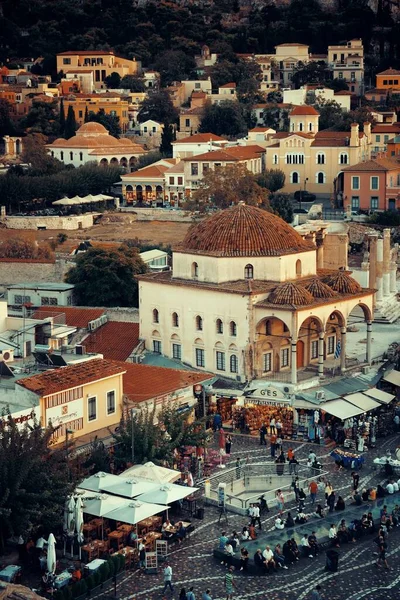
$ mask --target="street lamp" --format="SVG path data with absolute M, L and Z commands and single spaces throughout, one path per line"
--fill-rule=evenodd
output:
M 308 178 L 305 178 L 304 183 L 304 188 L 303 192 L 300 193 L 300 200 L 299 204 L 300 204 L 299 208 L 301 209 L 301 202 L 303 198 L 303 193 L 305 196 L 307 182 L 308 180 Z
M 68 435 L 72 435 L 74 432 L 74 430 L 68 429 L 67 428 L 65 434 L 66 454 L 66 458 L 68 473 L 68 477 L 70 480 L 71 476 L 69 462 L 69 454 L 68 439 Z
M 130 412 L 131 412 L 131 461 L 133 465 L 134 463 L 134 418 L 136 414 L 137 410 L 138 409 L 132 408 Z

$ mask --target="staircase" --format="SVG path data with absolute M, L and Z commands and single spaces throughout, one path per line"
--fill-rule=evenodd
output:
M 386 323 L 390 324 L 395 322 L 396 320 L 400 318 L 400 303 L 396 295 L 391 296 L 386 298 L 380 304 L 376 306 L 374 313 L 374 322 L 379 323 Z

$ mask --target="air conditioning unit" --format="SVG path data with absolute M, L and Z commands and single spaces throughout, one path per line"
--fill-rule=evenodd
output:
M 75 348 L 75 352 L 77 355 L 81 355 L 85 354 L 86 349 L 85 346 L 81 345 L 77 345 Z
M 362 369 L 362 373 L 363 375 L 367 375 L 370 371 L 370 367 L 368 366 L 363 366 Z
M 317 400 L 325 400 L 326 397 L 325 392 L 320 390 L 316 392 L 315 396 Z
M 5 349 L 0 351 L 0 360 L 8 362 L 12 362 L 14 359 L 14 349 Z

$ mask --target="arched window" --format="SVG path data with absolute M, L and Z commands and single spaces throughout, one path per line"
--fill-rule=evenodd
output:
M 172 323 L 173 327 L 179 327 L 179 317 L 177 313 L 175 311 L 172 315 Z
M 71 150 L 70 155 L 70 160 L 73 160 L 73 153 Z
M 267 335 L 271 335 L 271 323 L 268 319 L 265 323 L 265 334 Z
M 201 316 L 197 315 L 195 320 L 196 322 L 196 328 L 198 331 L 202 331 L 203 329 L 203 320 Z
M 339 160 L 340 164 L 348 164 L 348 154 L 345 152 L 340 154 L 340 158 Z
M 323 172 L 318 172 L 316 176 L 316 181 L 318 184 L 322 184 L 325 183 L 325 173 Z
M 237 334 L 237 326 L 235 322 L 233 321 L 231 321 L 230 324 L 230 335 L 232 336 L 236 336 Z
M 300 122 L 299 125 L 299 131 L 302 132 L 304 128 L 304 126 L 302 122 Z
M 153 323 L 159 323 L 159 311 L 157 309 L 153 309 Z
M 230 372 L 233 373 L 237 373 L 238 371 L 238 359 L 237 355 L 233 354 L 230 357 Z
M 195 262 L 193 262 L 192 265 L 192 278 L 197 278 L 198 276 L 198 264 Z
M 318 153 L 317 156 L 317 164 L 325 164 L 325 154 L 323 153 Z
M 216 324 L 216 332 L 219 334 L 223 334 L 223 323 L 221 319 L 217 319 Z
M 64 153 L 62 150 L 60 153 L 60 159 L 63 160 L 64 158 Z
M 83 160 L 83 152 L 80 152 L 79 155 L 81 163 Z
M 313 123 L 311 122 L 309 122 L 308 128 L 311 133 L 313 130 Z
M 300 182 L 300 177 L 298 172 L 292 172 L 290 175 L 290 182 L 294 184 L 299 184 Z
M 296 274 L 297 276 L 301 276 L 302 272 L 302 265 L 301 260 L 297 260 L 296 263 Z
M 248 263 L 245 267 L 244 272 L 244 278 L 247 279 L 253 279 L 254 277 L 254 272 L 253 265 L 249 264 Z

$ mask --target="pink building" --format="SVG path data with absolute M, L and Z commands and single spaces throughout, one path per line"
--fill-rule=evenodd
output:
M 351 208 L 352 211 L 374 211 L 393 210 L 400 209 L 400 162 L 393 159 L 384 158 L 380 158 L 359 163 L 355 165 L 347 167 L 343 169 L 344 178 L 343 187 L 343 203 L 345 210 Z

